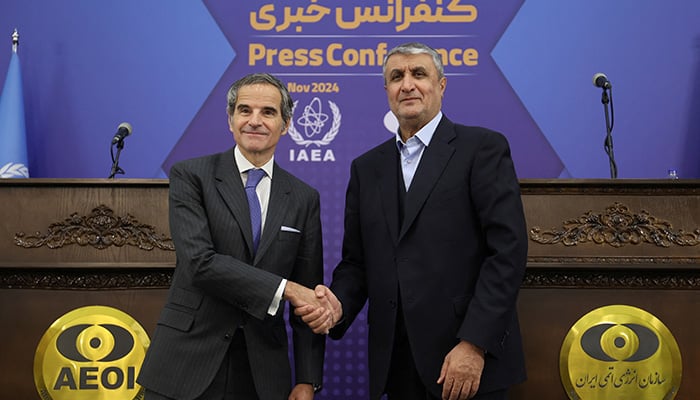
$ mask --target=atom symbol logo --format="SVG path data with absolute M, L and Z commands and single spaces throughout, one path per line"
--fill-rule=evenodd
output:
M 307 147 L 313 144 L 318 147 L 324 146 L 330 144 L 338 133 L 341 125 L 341 113 L 337 105 L 333 101 L 328 101 L 328 105 L 332 113 L 332 121 L 330 129 L 319 139 L 311 139 L 321 135 L 322 131 L 329 119 L 329 115 L 323 113 L 321 100 L 316 96 L 309 104 L 305 106 L 302 116 L 295 120 L 291 121 L 288 132 L 291 137 L 297 145 Z M 299 125 L 304 127 L 304 135 L 295 128 L 295 122 Z M 294 111 L 297 107 L 298 101 L 294 101 Z
M 311 138 L 320 135 L 323 127 L 328 119 L 328 115 L 322 112 L 322 104 L 319 98 L 315 97 L 310 104 L 305 106 L 301 117 L 296 120 L 297 124 L 304 127 L 304 133 L 307 138 Z

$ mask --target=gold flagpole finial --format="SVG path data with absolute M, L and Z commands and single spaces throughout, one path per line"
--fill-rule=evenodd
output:
M 12 36 L 12 51 L 16 53 L 18 48 L 19 42 L 19 35 L 17 29 L 15 28 L 13 33 Z

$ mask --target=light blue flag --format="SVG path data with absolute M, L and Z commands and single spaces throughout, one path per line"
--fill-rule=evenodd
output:
M 20 64 L 18 54 L 13 51 L 0 100 L 0 178 L 29 178 L 24 109 Z

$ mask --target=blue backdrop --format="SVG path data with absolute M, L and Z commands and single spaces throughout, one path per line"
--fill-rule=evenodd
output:
M 357 22 L 350 28 L 356 6 L 337 1 L 280 1 L 269 11 L 261 1 L 195 1 L 191 0 L 98 2 L 83 0 L 52 1 L 27 0 L 6 3 L 0 16 L 0 34 L 7 38 L 4 52 L 0 35 L 0 76 L 4 77 L 9 63 L 12 29 L 19 29 L 31 176 L 36 177 L 106 177 L 110 172 L 109 141 L 119 123 L 127 121 L 135 127 L 120 160 L 129 178 L 165 177 L 168 168 L 175 160 L 217 150 L 232 143 L 223 117 L 225 87 L 244 73 L 262 70 L 280 74 L 285 81 L 303 84 L 314 82 L 338 83 L 340 91 L 321 97 L 325 111 L 332 94 L 344 117 L 335 142 L 333 167 L 344 171 L 348 160 L 387 137 L 380 124 L 387 109 L 378 66 L 345 62 L 340 66 L 283 65 L 278 58 L 252 61 L 251 43 L 269 50 L 326 48 L 331 42 L 343 46 L 334 56 L 387 43 L 389 47 L 408 40 L 422 40 L 436 47 L 478 50 L 478 66 L 447 66 L 448 81 L 445 111 L 452 119 L 471 124 L 481 124 L 503 131 L 511 142 L 520 178 L 609 178 L 609 166 L 603 148 L 605 125 L 599 90 L 592 85 L 591 76 L 602 71 L 612 80 L 615 111 L 614 143 L 620 178 L 661 178 L 671 166 L 684 178 L 700 178 L 700 163 L 695 158 L 700 142 L 700 3 L 693 1 L 579 1 L 510 0 L 470 2 L 479 12 L 471 22 L 413 22 L 402 27 L 398 22 Z M 449 11 L 445 0 L 406 1 L 398 3 L 412 9 L 421 4 L 455 18 L 467 15 Z M 316 22 L 291 22 L 300 8 L 313 17 L 312 3 L 333 11 Z M 366 0 L 358 5 L 377 7 L 387 15 L 393 0 Z M 346 27 L 340 27 L 335 15 L 340 8 Z M 282 164 L 289 164 L 289 154 L 277 157 Z M 292 10 L 290 21 L 284 21 L 285 9 Z M 256 28 L 251 22 L 253 12 L 259 20 Z M 290 136 L 282 144 L 294 145 Z M 303 106 L 308 100 L 299 94 Z

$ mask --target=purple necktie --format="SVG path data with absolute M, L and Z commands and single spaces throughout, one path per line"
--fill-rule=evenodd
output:
M 245 189 L 249 206 L 253 237 L 253 252 L 255 253 L 257 250 L 260 238 L 261 228 L 261 209 L 258 197 L 256 191 L 256 187 L 260 181 L 266 174 L 264 170 L 260 169 L 249 169 Z

